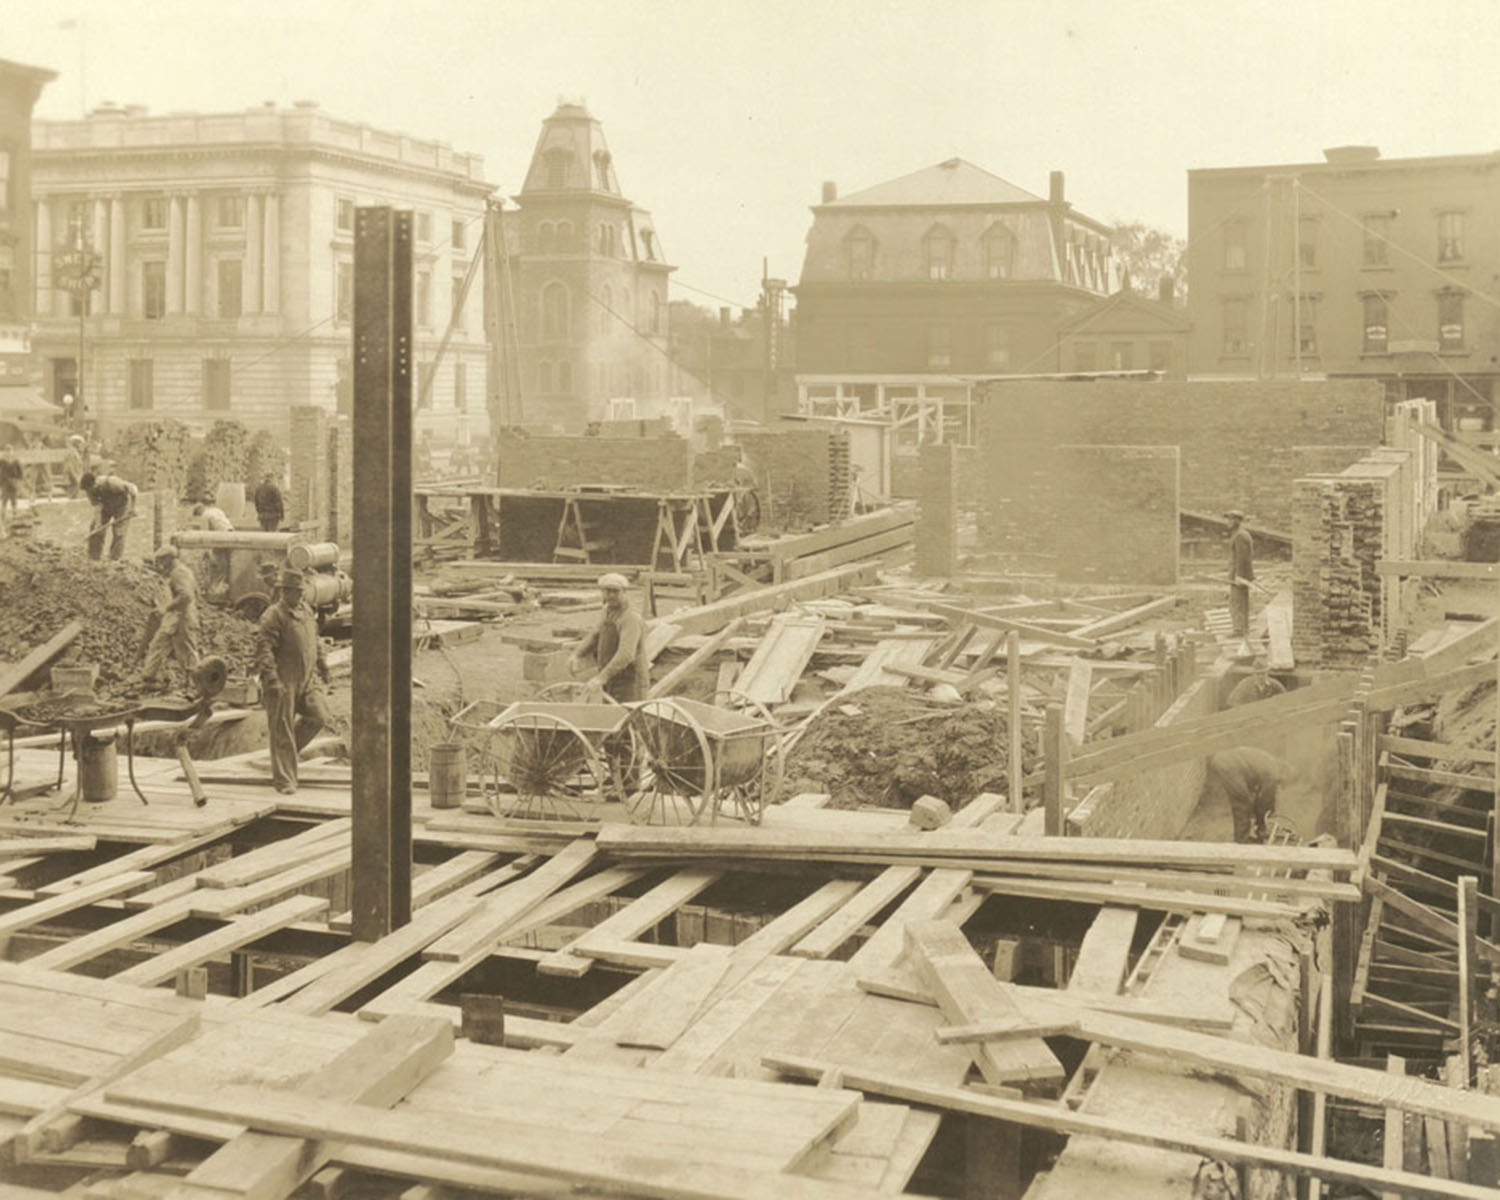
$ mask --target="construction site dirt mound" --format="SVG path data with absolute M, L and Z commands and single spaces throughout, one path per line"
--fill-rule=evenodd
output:
M 828 792 L 835 807 L 866 805 L 906 808 L 925 793 L 935 796 L 957 808 L 983 791 L 1006 791 L 1007 757 L 1007 723 L 1003 712 L 993 705 L 944 704 L 900 688 L 880 687 L 852 693 L 816 716 L 790 753 L 785 768 L 785 793 Z
M 16 661 L 61 631 L 70 620 L 80 620 L 83 629 L 60 661 L 98 665 L 97 693 L 101 696 L 125 695 L 140 673 L 144 658 L 143 639 L 152 610 L 166 596 L 164 579 L 151 566 L 135 563 L 90 560 L 83 551 L 11 539 L 0 544 L 0 660 Z M 206 605 L 200 607 L 201 628 L 199 654 L 223 656 L 233 670 L 253 667 L 256 627 L 230 611 Z

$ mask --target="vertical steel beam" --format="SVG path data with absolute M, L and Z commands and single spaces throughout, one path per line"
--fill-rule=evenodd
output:
M 411 919 L 411 804 L 410 725 L 412 623 L 411 608 L 411 346 L 412 216 L 384 206 L 356 210 L 353 378 L 354 495 L 353 551 L 352 852 L 352 933 L 358 941 L 375 941 Z

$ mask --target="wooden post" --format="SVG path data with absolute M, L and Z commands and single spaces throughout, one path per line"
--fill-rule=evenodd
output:
M 1355 851 L 1359 847 L 1355 832 L 1357 799 L 1355 738 L 1346 722 L 1336 738 L 1337 753 L 1334 795 L 1335 807 L 1335 839 L 1340 848 Z M 1359 938 L 1356 914 L 1350 904 L 1336 904 L 1333 913 L 1333 983 L 1335 995 L 1348 998 L 1352 993 Z M 1339 1041 L 1343 1042 L 1352 1036 L 1352 1010 L 1342 1004 L 1339 1008 Z
M 1407 1169 L 1404 1152 L 1405 1140 L 1403 1110 L 1396 1108 L 1386 1108 L 1384 1115 L 1384 1131 L 1382 1151 L 1382 1165 L 1388 1169 L 1399 1170 Z M 1405 1078 L 1406 1064 L 1402 1057 L 1387 1054 L 1387 1073 Z M 1386 1191 L 1381 1200 L 1403 1200 L 1400 1193 Z M 1413 1163 L 1410 1169 L 1417 1170 L 1417 1165 Z
M 1474 988 L 1473 974 L 1477 957 L 1477 896 L 1478 880 L 1476 876 L 1461 876 L 1457 882 L 1458 967 L 1459 981 L 1458 1007 L 1459 1011 L 1459 1038 L 1458 1059 L 1460 1071 L 1460 1087 L 1469 1088 L 1473 1079 L 1472 1038 Z
M 354 529 L 352 777 L 352 932 L 357 941 L 375 941 L 411 919 L 411 794 L 410 735 L 412 630 L 411 593 L 412 214 L 383 207 L 362 207 L 356 214 L 354 333 Z
M 1010 812 L 1021 813 L 1025 808 L 1023 790 L 1024 766 L 1022 734 L 1022 705 L 1020 651 L 1020 634 L 1012 630 L 1007 637 L 1007 676 L 1009 700 L 1008 757 L 1009 801 Z
M 1045 820 L 1044 831 L 1048 836 L 1061 836 L 1064 832 L 1065 817 L 1064 800 L 1068 749 L 1062 705 L 1052 704 L 1046 708 L 1043 749 L 1045 764 L 1044 795 Z
M 1494 772 L 1494 795 L 1492 799 L 1493 833 L 1490 839 L 1491 857 L 1491 866 L 1489 895 L 1500 899 L 1500 655 L 1497 655 L 1496 666 L 1497 672 L 1495 737 L 1496 760 Z M 1492 940 L 1500 940 L 1500 918 L 1491 918 L 1488 931 Z

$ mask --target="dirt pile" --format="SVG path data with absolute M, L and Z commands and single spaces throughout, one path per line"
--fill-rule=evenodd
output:
M 793 749 L 785 766 L 785 793 L 829 792 L 837 808 L 865 804 L 905 808 L 924 793 L 940 797 L 956 808 L 983 791 L 1005 791 L 1007 767 L 1007 723 L 1002 711 L 992 706 L 940 704 L 900 688 L 871 688 L 852 694 L 820 713 Z
M 148 565 L 120 562 L 91 562 L 83 551 L 13 540 L 0 545 L 0 660 L 16 661 L 60 631 L 71 620 L 78 619 L 84 628 L 62 660 L 99 666 L 97 691 L 100 696 L 119 695 L 138 674 L 144 659 L 143 638 L 151 612 L 166 592 L 161 576 Z M 232 669 L 251 667 L 255 651 L 255 626 L 228 611 L 201 604 L 199 654 L 223 656 Z

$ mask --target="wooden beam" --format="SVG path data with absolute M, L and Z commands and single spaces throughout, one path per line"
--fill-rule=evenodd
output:
M 1008 750 L 1007 764 L 1008 784 L 1008 806 L 1010 811 L 1018 814 L 1024 812 L 1024 762 L 1022 734 L 1022 722 L 1023 702 L 1021 686 L 1020 634 L 1013 630 L 1007 632 L 1007 687 L 1009 704 L 1007 718 Z
M 1082 638 L 1102 638 L 1143 621 L 1162 612 L 1170 611 L 1182 602 L 1183 596 L 1169 595 L 1156 598 L 1122 612 L 1092 621 L 1073 630 L 1073 635 Z
M 649 699 L 671 694 L 701 666 L 719 652 L 726 642 L 738 634 L 744 623 L 743 618 L 735 618 L 709 637 L 708 641 L 694 651 L 653 685 L 647 695 Z
M 0 666 L 0 696 L 4 696 L 20 687 L 29 677 L 38 671 L 64 650 L 82 632 L 82 624 L 75 620 L 69 622 L 57 633 L 13 664 Z
M 699 606 L 676 609 L 666 618 L 684 634 L 712 633 L 735 618 L 759 612 L 785 608 L 796 601 L 817 598 L 848 590 L 858 583 L 874 580 L 880 564 L 873 561 L 861 561 L 800 579 L 755 590 L 738 592 L 721 600 Z
M 1454 560 L 1381 560 L 1375 563 L 1377 577 L 1413 578 L 1484 579 L 1500 579 L 1500 563 L 1470 562 Z
M 1457 998 L 1459 1043 L 1457 1056 L 1460 1082 L 1459 1087 L 1470 1088 L 1473 1075 L 1472 1031 L 1474 1020 L 1474 974 L 1477 963 L 1477 877 L 1470 875 L 1461 877 L 1457 882 L 1457 946 L 1458 994 Z
M 1084 937 L 1067 984 L 1069 992 L 1109 995 L 1118 994 L 1124 975 L 1139 915 L 1139 909 L 1114 906 L 1100 908 Z
M 1073 747 L 1082 747 L 1087 733 L 1089 703 L 1091 698 L 1092 672 L 1090 664 L 1081 658 L 1070 667 L 1067 678 L 1065 702 L 1063 708 L 1063 728 Z
M 221 928 L 147 959 L 110 977 L 111 982 L 149 987 L 173 978 L 178 972 L 252 943 L 269 934 L 315 915 L 329 907 L 326 897 L 295 896 L 260 911 L 228 922 Z
M 1387 734 L 1381 734 L 1378 741 L 1379 748 L 1402 756 L 1449 762 L 1469 761 L 1493 766 L 1497 761 L 1494 749 L 1475 748 Z

